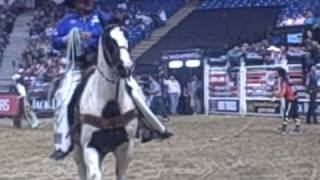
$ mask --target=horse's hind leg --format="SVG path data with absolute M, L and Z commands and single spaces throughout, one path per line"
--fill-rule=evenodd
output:
M 134 140 L 129 140 L 129 142 L 123 144 L 117 148 L 116 149 L 114 152 L 116 160 L 116 172 L 117 180 L 125 180 L 126 176 L 126 172 L 128 168 L 130 162 L 133 156 L 134 152 Z
M 78 169 L 78 173 L 80 177 L 80 180 L 86 180 L 86 168 L 84 160 L 84 156 L 83 151 L 80 145 L 74 145 L 74 160 L 76 164 Z

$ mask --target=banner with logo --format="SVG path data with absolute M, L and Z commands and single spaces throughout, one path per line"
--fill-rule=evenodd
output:
M 256 100 L 248 100 L 247 103 L 247 113 L 254 114 L 280 114 L 281 112 L 281 101 L 274 101 Z
M 239 100 L 225 100 L 223 99 L 219 100 L 215 99 L 216 100 L 210 100 L 209 105 L 209 113 L 239 113 Z
M 19 111 L 19 100 L 17 95 L 0 95 L 0 116 L 13 116 L 17 115 L 18 111 Z
M 161 58 L 162 61 L 181 60 L 200 59 L 201 59 L 203 55 L 203 51 L 200 49 L 189 49 L 187 50 L 167 51 L 162 53 Z
M 29 97 L 29 101 L 33 109 L 36 113 L 38 116 L 43 117 L 49 117 L 53 116 L 55 108 L 56 108 L 56 102 L 53 100 L 48 100 L 47 95 L 46 93 L 40 94 L 39 93 L 37 94 L 32 95 Z

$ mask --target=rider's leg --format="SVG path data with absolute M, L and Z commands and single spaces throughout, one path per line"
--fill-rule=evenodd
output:
M 57 108 L 55 112 L 54 135 L 54 147 L 55 151 L 51 156 L 52 158 L 57 160 L 62 159 L 72 150 L 72 143 L 71 139 L 70 130 L 71 124 L 70 126 L 68 115 L 68 111 L 69 105 L 71 101 L 75 90 L 80 83 L 81 81 L 82 76 L 81 75 L 81 71 L 74 71 L 70 70 L 66 75 L 66 76 L 61 85 L 56 95 L 56 97 L 58 104 Z

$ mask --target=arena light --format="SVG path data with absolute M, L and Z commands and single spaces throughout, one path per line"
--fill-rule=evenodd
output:
M 177 69 L 182 67 L 183 66 L 183 62 L 179 60 L 173 60 L 175 61 L 170 61 L 169 64 L 169 68 L 173 69 Z
M 200 60 L 190 60 L 186 61 L 186 67 L 193 68 L 199 67 L 201 63 L 200 64 Z

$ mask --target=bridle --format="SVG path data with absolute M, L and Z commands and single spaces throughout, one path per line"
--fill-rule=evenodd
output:
M 115 39 L 111 38 L 110 32 L 111 34 L 112 30 L 118 27 L 124 34 L 124 31 L 119 25 L 115 24 L 110 24 L 104 27 L 104 32 L 102 35 L 102 40 L 103 42 L 107 42 L 109 44 L 102 43 L 103 48 L 102 49 L 104 57 L 105 55 L 105 60 L 109 67 L 113 70 L 115 74 L 121 75 L 119 72 L 119 70 L 126 70 L 123 67 L 123 63 L 121 59 L 120 58 L 121 50 L 125 50 L 125 51 L 129 52 L 129 48 L 125 46 L 118 46 L 118 44 Z M 111 51 L 109 50 L 113 48 L 114 50 L 113 55 Z M 131 74 L 126 74 L 125 76 L 129 76 Z M 117 51 L 120 54 L 116 54 Z M 116 69 L 118 68 L 122 68 L 124 69 Z M 132 71 L 130 69 L 129 73 Z M 107 32 L 109 33 L 104 33 Z
M 122 62 L 119 55 L 118 59 L 114 60 L 115 59 L 111 54 L 110 50 L 107 48 L 106 47 L 104 43 L 102 44 L 103 48 L 102 49 L 105 61 L 110 68 L 111 69 L 114 71 L 114 74 L 117 74 L 119 79 L 121 79 L 121 78 L 117 69 L 118 68 L 122 65 Z M 111 78 L 104 74 L 100 67 L 98 66 L 96 66 L 96 70 L 105 81 L 112 84 L 116 84 L 116 94 L 115 99 L 118 99 L 119 94 L 119 90 L 120 82 L 115 79 Z M 123 46 L 119 46 L 115 43 L 112 41 L 109 42 L 114 43 L 114 47 L 118 49 L 119 53 L 120 53 L 121 50 L 125 50 L 129 52 L 129 50 L 127 47 Z M 105 32 L 107 28 L 108 28 L 112 29 L 118 26 L 114 25 L 109 25 L 104 28 Z M 103 33 L 102 37 L 104 41 L 105 39 L 105 35 Z M 130 77 L 130 73 L 126 76 Z M 109 61 L 112 60 L 112 62 Z M 110 30 L 109 32 L 111 32 Z M 130 71 L 131 73 L 131 70 Z

